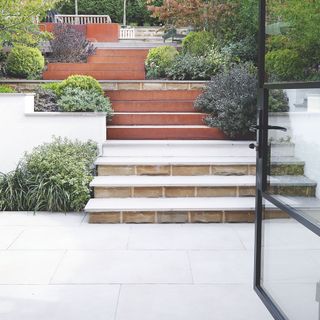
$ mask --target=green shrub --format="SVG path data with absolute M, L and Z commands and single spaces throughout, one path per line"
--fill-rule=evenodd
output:
M 60 86 L 61 82 L 50 82 L 48 83 L 42 84 L 41 87 L 42 89 L 49 90 L 53 91 L 57 96 L 59 93 Z
M 282 81 L 293 80 L 298 80 L 303 78 L 303 71 L 304 67 L 303 62 L 298 52 L 293 49 L 281 49 L 277 50 L 271 51 L 266 54 L 266 70 L 271 80 L 278 80 Z
M 15 93 L 16 91 L 14 89 L 7 85 L 0 85 L 0 93 Z
M 175 47 L 169 46 L 161 46 L 159 47 L 150 49 L 147 57 L 146 64 L 147 75 L 153 73 L 157 74 L 157 77 L 164 77 L 166 68 L 170 66 L 173 62 L 175 58 L 178 54 L 178 52 Z
M 44 58 L 41 53 L 39 49 L 35 48 L 31 48 L 21 45 L 16 45 L 11 51 L 8 56 L 6 67 L 7 73 L 12 76 L 22 78 L 34 78 L 39 76 L 43 69 L 45 63 Z
M 46 112 L 54 112 L 59 111 L 59 109 L 57 103 L 57 97 L 56 93 L 52 90 L 50 89 L 46 89 L 40 86 L 36 91 L 35 99 L 34 108 L 35 111 Z
M 207 57 L 201 56 L 197 57 L 189 54 L 181 55 L 177 56 L 173 63 L 166 70 L 166 74 L 169 79 L 178 80 L 208 80 L 214 75 L 218 72 L 221 71 L 225 64 L 224 58 L 220 54 L 216 52 L 211 52 Z
M 74 75 L 70 76 L 61 82 L 57 87 L 58 89 L 57 88 L 58 95 L 62 95 L 64 90 L 68 88 L 77 88 L 85 90 L 92 90 L 103 96 L 104 92 L 100 84 L 97 80 L 90 76 L 80 75 Z
M 232 61 L 237 62 L 256 62 L 257 60 L 257 51 L 258 53 L 257 40 L 253 37 L 248 37 L 235 42 L 230 43 L 221 49 L 222 53 L 228 55 L 231 59 Z
M 272 112 L 288 112 L 289 110 L 289 100 L 287 94 L 282 90 L 270 90 L 269 95 L 269 111 Z
M 52 143 L 46 143 L 36 148 L 30 153 L 25 155 L 15 171 L 0 176 L 0 210 L 17 211 L 56 211 L 60 212 L 79 211 L 83 209 L 90 196 L 90 191 L 89 184 L 92 179 L 92 164 L 98 153 L 97 144 L 90 141 L 84 143 L 77 141 L 74 142 L 67 139 L 55 138 Z
M 184 53 L 188 53 L 192 55 L 200 56 L 204 56 L 207 55 L 208 51 L 215 46 L 216 40 L 213 34 L 213 33 L 206 31 L 199 31 L 197 32 L 191 32 L 184 38 L 182 42 L 183 50 Z
M 82 89 L 78 88 L 67 87 L 63 92 L 63 93 L 58 100 L 57 103 L 58 106 L 61 111 L 70 112 L 105 112 L 111 117 L 112 111 L 111 104 L 108 98 L 103 96 L 99 93 L 93 89 L 87 90 Z
M 228 137 L 235 138 L 244 137 L 249 133 L 249 129 L 256 121 L 257 89 L 257 82 L 256 71 L 250 64 L 243 64 L 234 66 L 214 76 L 207 86 L 204 91 L 195 102 L 196 109 L 208 114 L 205 121 L 210 126 L 220 128 Z

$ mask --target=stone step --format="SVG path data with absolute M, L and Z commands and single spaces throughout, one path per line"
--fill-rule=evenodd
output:
M 66 71 L 79 72 L 83 71 L 86 72 L 91 71 L 123 71 L 144 71 L 145 67 L 143 62 L 137 63 L 131 63 L 121 62 L 119 63 L 50 63 L 48 66 L 48 71 Z
M 109 125 L 202 125 L 205 115 L 200 113 L 193 112 L 187 113 L 152 113 L 120 113 L 116 112 L 113 116 L 111 120 L 109 121 Z
M 191 223 L 197 223 L 202 222 L 206 223 L 227 222 L 253 222 L 255 218 L 255 197 L 211 197 L 207 198 L 129 198 L 125 201 L 119 198 L 99 199 L 91 199 L 84 210 L 89 213 L 89 222 L 94 223 Z M 296 197 L 285 197 L 285 201 L 298 209 L 311 209 L 318 210 L 320 207 L 320 201 L 314 198 Z M 266 207 L 270 209 L 266 218 L 280 217 L 286 218 L 287 215 L 278 211 L 273 205 L 267 203 Z
M 158 140 L 191 140 L 189 139 L 198 140 L 222 140 L 227 138 L 220 129 L 216 128 L 211 128 L 204 125 L 179 125 L 177 126 L 171 125 L 164 126 L 137 125 L 135 126 L 107 126 L 107 130 L 106 135 L 108 139 L 113 140 Z
M 82 75 L 88 75 L 93 77 L 98 80 L 145 80 L 145 70 L 127 70 L 97 71 L 75 71 L 69 70 L 71 71 L 45 71 L 43 74 L 43 80 L 63 80 L 70 76 L 75 74 Z
M 99 176 L 121 175 L 126 176 L 134 175 L 143 176 L 143 175 L 156 176 L 160 175 L 165 176 L 178 176 L 191 175 L 195 176 L 208 175 L 220 175 L 224 176 L 247 175 L 255 175 L 256 171 L 255 157 L 109 157 L 98 157 L 95 163 L 97 170 Z M 294 158 L 284 158 L 278 159 L 277 162 L 273 162 L 271 173 L 273 175 L 304 175 L 304 163 L 299 161 Z
M 112 101 L 147 101 L 151 102 L 156 101 L 172 101 L 181 100 L 185 101 L 186 100 L 194 100 L 201 94 L 201 90 L 109 90 L 108 95 Z
M 148 101 L 132 101 L 124 100 L 126 101 L 116 100 L 112 100 L 112 106 L 115 112 L 137 112 L 135 113 L 142 112 L 194 112 L 194 100 L 177 100 L 173 101 L 168 100 Z M 108 96 L 108 91 L 107 94 Z
M 94 188 L 94 192 L 95 198 L 121 198 L 140 197 L 145 198 L 150 197 L 154 198 L 169 197 L 246 197 L 255 195 L 255 176 L 212 176 L 105 176 L 95 177 L 90 186 Z M 316 182 L 313 181 L 303 176 L 278 176 L 276 177 L 270 177 L 270 187 L 273 193 L 281 195 L 315 197 Z
M 119 198 L 99 199 L 91 199 L 84 210 L 89 213 L 89 223 L 162 223 L 215 222 L 254 222 L 254 208 L 255 204 L 254 197 L 246 198 L 226 198 L 221 197 L 217 198 L 131 198 L 124 200 Z
M 210 141 L 206 140 L 182 140 L 178 141 L 172 140 L 135 140 L 119 140 L 115 141 L 107 140 L 103 145 L 103 155 L 108 156 L 131 157 L 196 157 L 232 157 L 234 161 L 242 157 L 252 157 L 255 162 L 256 152 L 249 148 L 249 144 L 253 141 L 243 141 L 221 140 Z M 273 144 L 272 147 L 279 157 L 293 157 L 294 145 L 289 143 L 287 144 Z

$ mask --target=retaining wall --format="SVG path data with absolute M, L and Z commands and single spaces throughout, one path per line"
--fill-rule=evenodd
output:
M 91 113 L 41 112 L 34 112 L 34 94 L 0 94 L 0 172 L 7 172 L 14 169 L 25 152 L 30 151 L 35 147 L 45 142 L 50 142 L 53 135 L 86 141 L 90 139 L 97 142 L 100 148 L 105 139 L 106 129 L 106 115 L 103 113 Z

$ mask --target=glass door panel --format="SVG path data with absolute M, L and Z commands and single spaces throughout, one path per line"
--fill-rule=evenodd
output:
M 261 286 L 270 297 L 275 305 L 291 320 L 300 320 L 304 319 L 313 320 L 320 320 L 320 238 L 301 224 L 291 217 L 285 212 L 277 208 L 269 202 L 265 200 L 264 204 L 262 228 L 262 251 L 261 280 Z
M 287 131 L 277 130 L 268 130 L 267 184 L 266 192 L 275 199 L 290 207 L 299 214 L 315 224 L 320 224 L 320 121 L 320 89 L 294 89 L 290 90 L 269 90 L 269 104 L 268 121 L 270 126 L 282 127 Z

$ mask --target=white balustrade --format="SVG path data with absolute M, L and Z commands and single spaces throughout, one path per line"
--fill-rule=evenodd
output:
M 135 38 L 135 29 L 133 28 L 121 28 L 120 31 L 120 39 L 131 39 Z
M 111 18 L 107 15 L 62 15 L 58 14 L 60 15 L 55 15 L 55 23 L 71 24 L 75 25 L 76 24 L 103 24 L 112 23 Z

